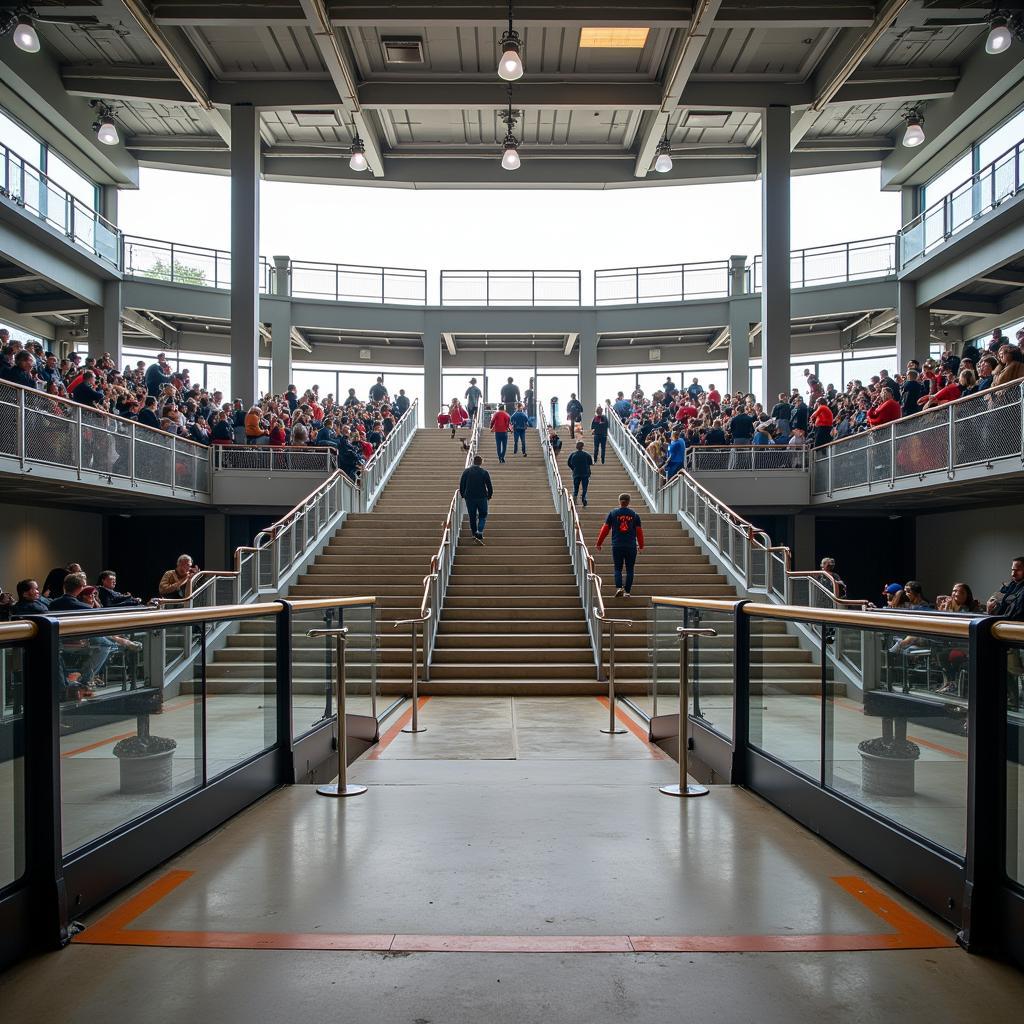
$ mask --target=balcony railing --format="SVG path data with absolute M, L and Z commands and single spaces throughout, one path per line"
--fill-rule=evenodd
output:
M 219 289 L 228 289 L 231 283 L 231 253 L 225 250 L 154 239 L 141 236 L 127 235 L 123 238 L 123 271 L 126 275 L 163 281 L 176 284 Z M 273 268 L 264 257 L 260 257 L 259 290 L 265 294 L 273 291 Z
M 0 382 L 0 456 L 18 461 L 23 472 L 34 466 L 50 466 L 72 471 L 79 480 L 90 482 L 122 480 L 134 485 L 160 485 L 197 496 L 210 494 L 210 449 L 192 441 L 69 400 L 7 382 Z
M 810 464 L 809 453 L 811 449 L 806 445 L 766 444 L 761 445 L 689 446 L 686 451 L 686 468 L 693 473 L 731 471 L 754 473 L 781 471 L 807 471 Z
M 231 445 L 213 444 L 210 449 L 213 454 L 215 471 L 226 470 L 254 471 L 264 473 L 297 472 L 318 473 L 329 475 L 337 470 L 336 450 L 332 447 L 249 445 Z
M 814 449 L 811 495 L 831 495 L 851 488 L 890 489 L 895 480 L 921 478 L 939 472 L 952 481 L 961 468 L 990 465 L 1005 459 L 1019 466 L 1024 454 L 1024 407 L 1022 382 L 1016 381 L 1001 387 L 992 388 Z
M 690 300 L 728 297 L 730 293 L 730 263 L 726 260 L 682 264 L 596 270 L 594 274 L 594 287 L 595 305 L 634 304 L 678 302 Z
M 292 260 L 290 264 L 290 294 L 295 297 L 322 299 L 343 302 L 422 306 L 426 304 L 426 271 L 406 268 L 380 267 Z
M 790 254 L 790 287 L 799 288 L 841 283 L 891 276 L 896 273 L 896 240 L 893 235 L 796 250 Z M 748 288 L 754 292 L 760 292 L 763 286 L 763 255 L 756 255 L 748 272 Z
M 75 197 L 38 168 L 5 146 L 0 146 L 2 165 L 1 195 L 67 236 L 70 240 L 105 262 L 120 268 L 121 250 L 119 229 L 96 210 Z
M 900 267 L 904 268 L 914 261 L 943 243 L 981 217 L 997 208 L 1000 204 L 1018 194 L 1024 184 L 1022 177 L 1022 155 L 1024 151 L 1024 139 L 992 161 L 904 225 L 900 232 Z
M 442 270 L 440 278 L 440 301 L 442 306 L 468 306 L 475 307 L 498 306 L 543 307 L 581 305 L 581 273 L 577 270 Z

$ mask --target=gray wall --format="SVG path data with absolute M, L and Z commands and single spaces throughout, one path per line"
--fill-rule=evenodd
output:
M 74 510 L 6 504 L 1 506 L 5 526 L 0 541 L 0 583 L 5 591 L 13 592 L 17 581 L 27 577 L 38 578 L 40 585 L 50 569 L 75 561 L 80 562 L 91 579 L 105 567 L 99 563 L 103 553 L 102 515 Z
M 916 528 L 916 560 L 918 577 L 924 585 L 927 596 L 932 599 L 937 594 L 948 594 L 954 582 L 967 582 L 982 603 L 1008 579 L 1011 559 L 1024 552 L 1024 505 L 1013 505 L 918 516 Z

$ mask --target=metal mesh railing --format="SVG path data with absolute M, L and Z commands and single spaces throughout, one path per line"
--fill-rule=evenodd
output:
M 315 472 L 328 475 L 337 469 L 336 449 L 331 446 L 318 447 L 298 446 L 242 445 L 215 445 L 211 447 L 214 458 L 214 469 L 267 472 Z
M 1002 460 L 1021 460 L 1024 456 L 1022 382 L 1016 381 L 1001 387 L 993 388 L 941 405 L 814 450 L 813 457 L 812 494 L 830 494 L 856 487 L 890 486 L 894 481 L 943 473 L 949 479 L 956 478 L 957 470 L 981 464 L 986 465 Z
M 689 446 L 686 451 L 686 462 L 688 470 L 693 473 L 730 471 L 765 472 L 789 470 L 794 471 L 806 471 L 810 463 L 808 445 L 773 445 Z
M 442 270 L 440 278 L 440 300 L 442 306 L 512 306 L 533 307 L 556 306 L 579 306 L 581 302 L 581 276 L 579 270 Z

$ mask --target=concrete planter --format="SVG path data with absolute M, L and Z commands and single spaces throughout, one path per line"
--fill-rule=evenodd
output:
M 885 796 L 912 796 L 915 792 L 915 764 L 920 755 L 920 747 L 908 741 L 888 743 L 881 738 L 862 741 L 858 746 L 862 761 L 862 791 L 866 794 Z
M 150 742 L 157 739 L 159 746 L 170 745 L 150 753 L 118 752 L 115 747 L 115 755 L 119 759 L 120 792 L 126 794 L 161 792 L 170 791 L 172 784 L 172 765 L 176 744 L 173 740 L 154 737 Z

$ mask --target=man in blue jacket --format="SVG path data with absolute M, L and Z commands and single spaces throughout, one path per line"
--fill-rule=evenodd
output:
M 587 493 L 592 472 L 593 460 L 589 453 L 585 450 L 585 442 L 577 441 L 574 452 L 570 455 L 567 461 L 572 474 L 573 490 L 573 497 L 575 501 L 582 487 L 582 501 L 583 507 L 587 507 Z
M 677 430 L 672 435 L 672 439 L 668 449 L 666 461 L 664 468 L 667 480 L 671 480 L 683 467 L 685 463 L 686 442 Z
M 476 454 L 472 466 L 466 468 L 460 478 L 459 491 L 466 503 L 472 536 L 478 544 L 483 545 L 483 533 L 488 513 L 488 501 L 493 495 L 493 486 L 488 472 L 482 468 L 482 457 Z
M 520 442 L 522 445 L 522 454 L 525 458 L 527 454 L 526 447 L 526 432 L 529 426 L 529 419 L 525 411 L 523 403 L 516 403 L 515 411 L 510 418 L 510 422 L 513 430 L 514 444 L 514 455 L 519 453 Z

